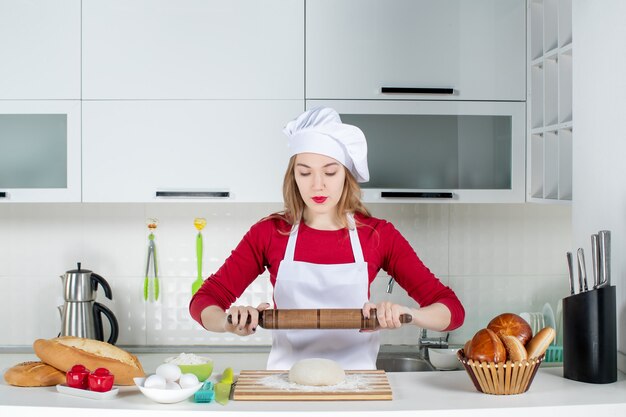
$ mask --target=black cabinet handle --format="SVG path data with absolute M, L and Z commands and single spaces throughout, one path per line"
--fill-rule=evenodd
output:
M 454 94 L 453 88 L 419 88 L 397 87 L 382 87 L 381 91 L 384 95 L 385 93 L 402 94 L 431 94 L 446 95 L 450 95 Z
M 453 199 L 453 192 L 400 192 L 384 191 L 380 193 L 382 198 L 422 198 L 445 199 Z
M 166 198 L 168 197 L 175 198 L 230 198 L 230 192 L 226 191 L 156 191 L 156 197 L 162 197 Z
M 0 198 L 5 198 L 7 197 L 7 193 L 5 192 L 0 191 Z

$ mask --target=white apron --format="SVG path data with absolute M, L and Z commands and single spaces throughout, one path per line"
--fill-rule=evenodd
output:
M 290 234 L 284 257 L 278 268 L 274 292 L 274 298 L 277 309 L 361 308 L 368 299 L 369 278 L 367 265 L 365 261 L 353 218 L 348 216 L 350 226 L 349 235 L 355 262 L 344 264 L 317 264 L 294 261 L 295 246 L 298 234 L 298 225 L 294 226 Z M 336 361 L 346 370 L 376 370 L 376 359 L 379 348 L 379 332 L 361 332 L 357 329 L 335 329 L 331 330 L 307 329 L 305 330 L 272 330 L 273 342 L 267 365 L 268 370 L 289 370 L 296 361 L 308 358 L 324 358 Z

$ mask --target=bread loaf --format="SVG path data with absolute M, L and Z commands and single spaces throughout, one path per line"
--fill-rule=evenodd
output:
M 5 372 L 4 377 L 5 381 L 11 385 L 23 387 L 40 387 L 57 385 L 65 382 L 65 374 L 57 369 L 49 365 L 39 361 L 32 361 L 20 363 L 10 368 Z
M 536 334 L 530 341 L 526 346 L 529 358 L 536 358 L 540 356 L 545 353 L 554 338 L 556 333 L 554 329 L 550 327 L 545 327 Z
M 520 361 L 528 359 L 528 355 L 526 350 L 524 346 L 518 338 L 514 336 L 508 335 L 499 335 L 505 347 L 507 354 L 507 359 L 514 362 Z
M 474 336 L 470 344 L 468 358 L 481 362 L 492 362 L 497 363 L 506 361 L 506 351 L 502 342 L 496 334 L 491 330 L 487 328 L 478 331 Z
M 517 337 L 524 346 L 532 337 L 532 330 L 529 324 L 522 318 L 520 316 L 513 313 L 503 313 L 493 318 L 486 327 L 499 335 L 508 335 Z
M 44 339 L 35 340 L 33 347 L 36 355 L 44 362 L 60 370 L 66 371 L 76 364 L 81 364 L 92 371 L 100 367 L 107 368 L 114 376 L 115 385 L 134 385 L 133 378 L 145 376 L 142 366 L 135 356 L 111 344 L 95 340 L 69 336 L 65 336 L 48 340 Z

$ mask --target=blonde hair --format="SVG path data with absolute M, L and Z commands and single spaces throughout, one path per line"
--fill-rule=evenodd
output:
M 297 155 L 293 155 L 290 159 L 284 178 L 283 185 L 284 211 L 270 216 L 283 218 L 286 222 L 292 225 L 299 221 L 303 213 L 306 206 L 299 191 L 295 178 L 295 160 Z M 336 214 L 338 222 L 344 227 L 350 227 L 345 216 L 349 213 L 360 213 L 368 217 L 372 216 L 361 201 L 361 189 L 357 181 L 347 168 L 344 167 L 346 175 L 342 194 L 336 208 Z

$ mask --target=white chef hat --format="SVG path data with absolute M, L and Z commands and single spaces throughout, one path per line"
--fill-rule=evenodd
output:
M 342 123 L 339 114 L 333 109 L 325 107 L 316 107 L 303 113 L 294 120 L 288 123 L 283 131 L 288 137 L 289 156 L 307 152 L 320 154 L 331 157 L 344 165 L 354 176 L 358 182 L 369 182 L 369 174 L 367 162 L 367 144 L 364 134 L 358 127 Z

